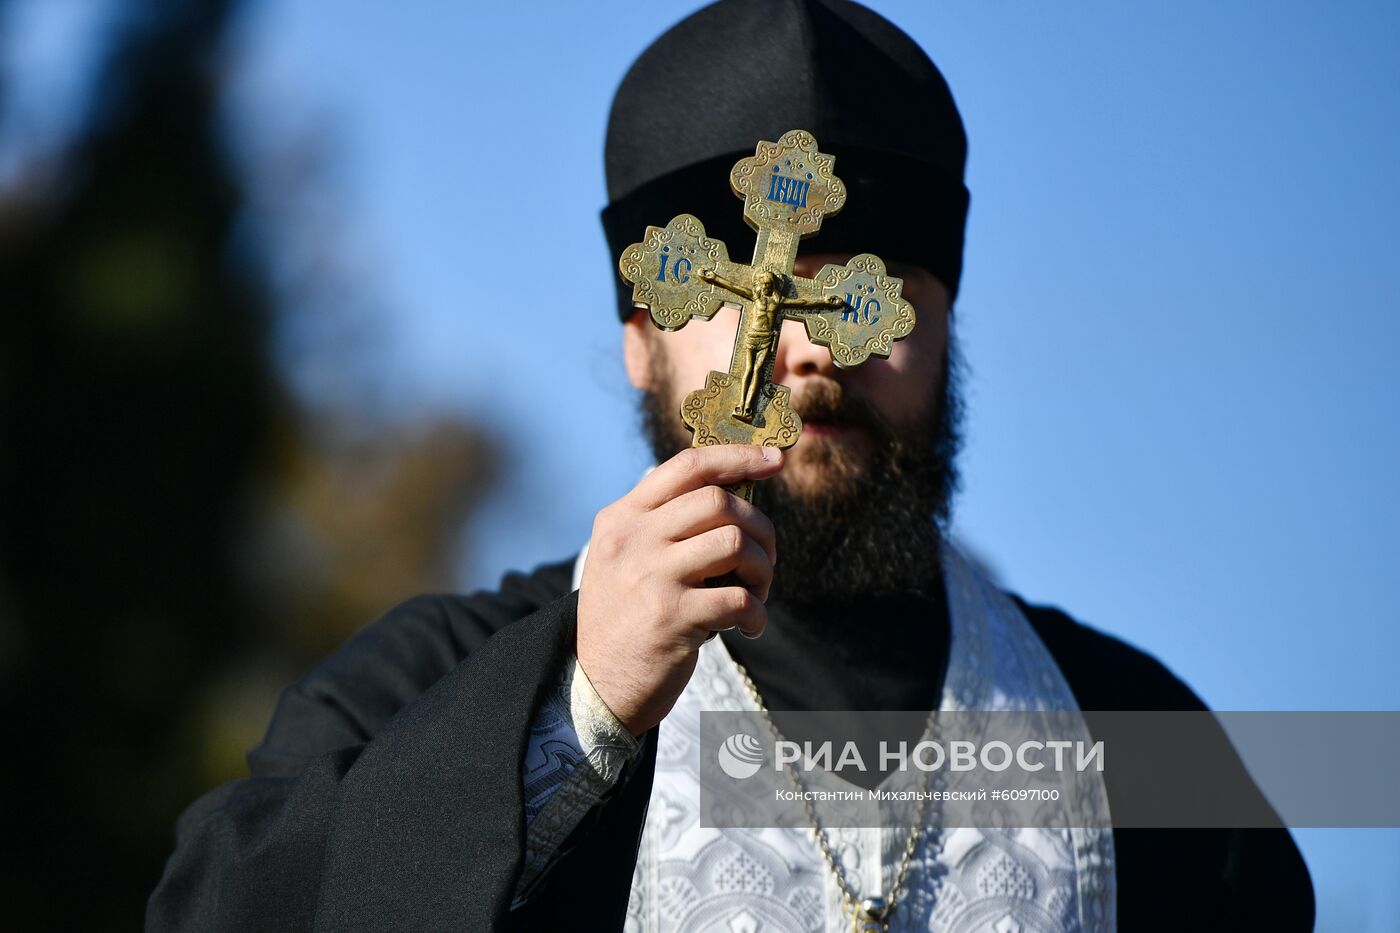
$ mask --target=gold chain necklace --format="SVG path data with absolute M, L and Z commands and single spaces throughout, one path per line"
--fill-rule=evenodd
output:
M 847 881 L 838 858 L 831 848 L 827 836 L 803 783 L 795 768 L 788 766 L 787 771 L 797 790 L 821 854 L 839 889 L 843 906 L 851 915 L 853 933 L 888 933 L 890 919 L 902 895 L 922 831 L 928 796 L 920 796 L 911 830 L 905 844 L 892 888 L 888 898 L 873 897 L 858 899 Z M 775 744 L 782 739 L 756 686 L 743 664 L 730 656 L 752 701 L 764 716 L 764 721 Z M 937 710 L 935 706 L 926 720 L 923 739 L 931 737 L 934 728 Z

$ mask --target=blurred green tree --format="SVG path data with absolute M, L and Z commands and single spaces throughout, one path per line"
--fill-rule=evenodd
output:
M 456 418 L 416 419 L 366 429 L 352 410 L 298 400 L 272 360 L 284 300 L 270 282 L 264 250 L 241 226 L 255 178 L 226 149 L 220 115 L 225 39 L 236 5 L 230 0 L 134 5 L 112 30 L 87 121 L 40 183 L 0 191 L 0 689 L 10 737 L 1 770 L 7 835 L 17 856 L 0 875 L 4 922 L 8 928 L 136 929 L 172 842 L 175 815 L 201 791 L 243 773 L 242 753 L 258 736 L 278 687 L 377 613 L 417 590 L 450 587 L 463 520 L 490 482 L 496 449 L 478 430 Z

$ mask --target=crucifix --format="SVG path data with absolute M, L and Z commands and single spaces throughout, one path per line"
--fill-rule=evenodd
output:
M 741 310 L 729 372 L 710 371 L 704 387 L 691 392 L 682 403 L 681 418 L 693 432 L 692 446 L 738 443 L 788 448 L 797 442 L 802 422 L 790 404 L 790 388 L 771 382 L 773 359 L 785 318 L 802 319 L 811 342 L 827 348 L 839 368 L 856 367 L 872 355 L 888 357 L 894 341 L 908 336 L 916 322 L 912 305 L 901 297 L 902 280 L 889 275 L 882 260 L 872 254 L 858 254 L 842 266 L 827 264 L 811 279 L 792 274 L 800 240 L 819 231 L 823 218 L 839 212 L 846 200 L 845 184 L 833 174 L 834 157 L 818 151 L 816 139 L 804 130 L 790 130 L 775 142 L 759 141 L 754 156 L 739 159 L 730 173 L 731 188 L 744 202 L 744 220 L 758 232 L 752 263 L 730 261 L 725 243 L 707 236 L 701 222 L 691 214 L 678 214 L 664 227 L 647 226 L 643 241 L 628 246 L 618 262 L 622 277 L 633 286 L 633 305 L 647 309 L 656 327 L 675 331 L 694 318 L 709 320 L 725 303 L 739 300 Z M 752 482 L 730 488 L 735 494 L 752 500 Z

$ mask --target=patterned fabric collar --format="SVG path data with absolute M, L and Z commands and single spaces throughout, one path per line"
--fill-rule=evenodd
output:
M 722 830 L 702 828 L 699 819 L 700 711 L 755 709 L 720 638 L 706 644 L 689 685 L 660 727 L 656 773 L 628 908 L 627 931 L 848 931 L 850 924 L 809 829 Z M 977 829 L 964 827 L 925 832 L 915 855 L 904 896 L 889 929 L 975 933 L 1061 933 L 1115 930 L 1116 906 L 1113 843 L 1111 829 Z M 1018 608 L 951 544 L 944 544 L 943 563 L 952 637 L 940 711 L 1075 711 L 1079 708 L 1053 657 Z M 908 831 L 898 826 L 832 830 L 829 836 L 851 883 L 865 897 L 889 891 Z M 1070 826 L 1107 826 L 1107 795 L 1100 778 L 1096 793 L 1067 796 L 1058 804 L 1074 813 Z M 575 564 L 576 585 L 586 549 Z

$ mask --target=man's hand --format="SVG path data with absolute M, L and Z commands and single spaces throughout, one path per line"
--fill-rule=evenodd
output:
M 776 557 L 774 527 L 759 510 L 720 486 L 770 477 L 782 468 L 782 452 L 775 448 L 739 444 L 685 450 L 651 472 L 627 495 L 601 510 L 596 516 L 580 585 L 576 650 L 581 667 L 602 699 L 633 735 L 641 735 L 662 720 L 686 686 L 696 664 L 698 649 L 712 632 L 737 627 L 748 637 L 758 637 L 767 622 L 765 606 Z M 704 582 L 732 572 L 744 585 L 707 587 Z

